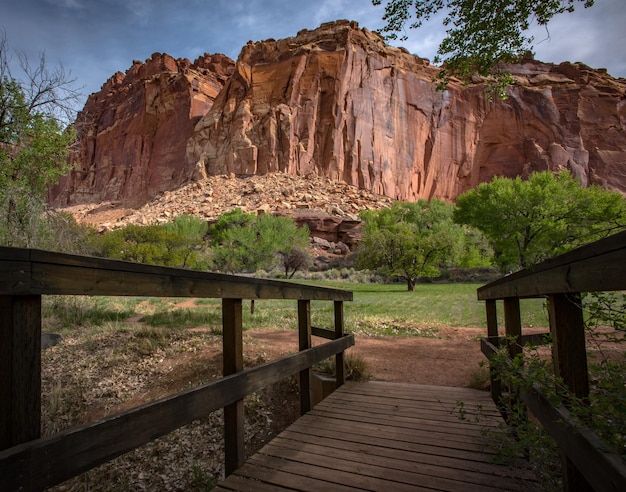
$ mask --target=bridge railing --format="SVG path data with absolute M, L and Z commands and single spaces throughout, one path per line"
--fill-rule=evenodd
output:
M 523 334 L 520 313 L 520 298 L 543 298 L 547 300 L 552 348 L 552 357 L 555 373 L 573 394 L 581 398 L 589 397 L 589 381 L 581 293 L 626 290 L 626 231 L 607 238 L 490 283 L 478 289 L 478 299 L 486 302 L 488 337 L 481 341 L 482 352 L 491 358 L 501 345 L 507 345 L 511 358 L 521 352 L 526 343 L 540 343 L 545 334 Z M 563 456 L 564 485 L 566 490 L 626 490 L 626 466 L 619 455 L 606 452 L 597 435 L 571 419 L 567 407 L 553 408 L 539 387 L 535 386 L 517 395 L 557 443 Z M 494 401 L 500 403 L 503 391 L 496 369 L 491 365 L 491 390 Z M 498 330 L 497 301 L 502 301 L 504 312 L 504 337 Z
M 28 249 L 0 248 L 0 490 L 40 490 L 73 477 L 219 409 L 224 408 L 225 468 L 227 476 L 245 461 L 243 397 L 292 375 L 299 375 L 301 412 L 306 413 L 312 406 L 311 367 L 329 357 L 336 357 L 337 386 L 344 382 L 344 351 L 355 343 L 353 335 L 345 334 L 343 302 L 352 300 L 352 292 L 277 281 L 178 269 Z M 223 378 L 51 436 L 40 437 L 41 401 L 41 315 L 42 295 L 65 295 L 222 298 L 223 354 Z M 242 323 L 242 303 L 243 299 L 292 299 L 297 302 L 299 353 L 249 369 L 243 370 Z M 311 327 L 311 300 L 331 301 L 334 305 L 334 326 L 330 329 Z M 312 347 L 311 336 L 328 338 L 329 342 Z

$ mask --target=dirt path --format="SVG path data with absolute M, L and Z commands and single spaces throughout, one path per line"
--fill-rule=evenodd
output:
M 471 374 L 479 368 L 479 363 L 485 359 L 480 350 L 479 337 L 484 335 L 482 330 L 474 328 L 441 328 L 439 332 L 440 338 L 406 337 L 387 337 L 375 338 L 355 336 L 355 346 L 347 351 L 364 359 L 375 380 L 465 387 L 469 385 Z M 255 358 L 254 354 L 262 354 L 266 360 L 272 360 L 297 351 L 297 337 L 293 330 L 264 330 L 247 330 L 244 348 L 249 358 Z

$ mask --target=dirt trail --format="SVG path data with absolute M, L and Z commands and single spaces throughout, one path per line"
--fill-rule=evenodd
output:
M 376 380 L 464 387 L 468 386 L 471 374 L 479 368 L 479 363 L 485 359 L 480 350 L 479 337 L 485 335 L 482 330 L 474 328 L 459 328 L 445 327 L 439 329 L 438 338 L 408 337 L 385 337 L 375 338 L 355 336 L 355 346 L 347 352 L 362 357 Z M 255 353 L 262 353 L 267 360 L 273 360 L 290 353 L 297 351 L 297 337 L 293 330 L 264 330 L 247 330 L 244 348 L 248 357 L 253 358 Z

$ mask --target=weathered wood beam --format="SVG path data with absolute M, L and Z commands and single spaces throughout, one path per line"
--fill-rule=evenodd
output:
M 107 259 L 65 254 L 38 250 L 0 247 L 0 295 L 29 294 L 140 296 L 224 298 L 261 299 L 352 300 L 352 292 L 287 282 L 141 264 Z
M 299 351 L 310 349 L 312 342 L 310 303 L 310 300 L 298 300 L 298 322 L 299 344 Z M 299 375 L 300 395 L 300 410 L 302 416 L 312 409 L 313 396 L 312 393 L 312 375 L 311 368 L 307 367 L 302 370 Z
M 343 301 L 334 301 L 334 314 L 335 334 L 335 338 L 341 338 L 344 334 L 344 318 Z M 336 376 L 336 387 L 339 387 L 345 383 L 345 352 L 340 352 L 335 356 Z
M 480 287 L 477 292 L 479 300 L 498 299 L 509 297 L 540 297 L 555 293 L 570 293 L 623 290 L 626 277 L 626 231 L 624 231 L 541 263 L 529 269 L 517 272 Z
M 354 345 L 354 335 L 346 335 L 341 338 L 278 360 L 236 373 L 216 381 L 141 406 L 74 429 L 65 431 L 49 437 L 28 442 L 0 452 L 0 490 L 40 490 L 68 479 L 151 441 L 210 413 L 233 403 L 256 391 L 295 374 Z
M 238 373 L 243 370 L 243 336 L 242 313 L 242 299 L 222 299 L 223 337 L 223 375 L 227 376 Z M 244 399 L 240 399 L 224 407 L 225 473 L 227 477 L 245 462 L 244 406 Z
M 0 295 L 0 450 L 28 441 L 39 438 L 41 422 L 41 295 L 12 296 Z

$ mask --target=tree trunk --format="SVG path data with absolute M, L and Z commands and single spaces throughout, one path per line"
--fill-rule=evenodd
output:
M 407 278 L 407 287 L 409 292 L 413 292 L 415 289 L 416 280 L 412 278 Z

